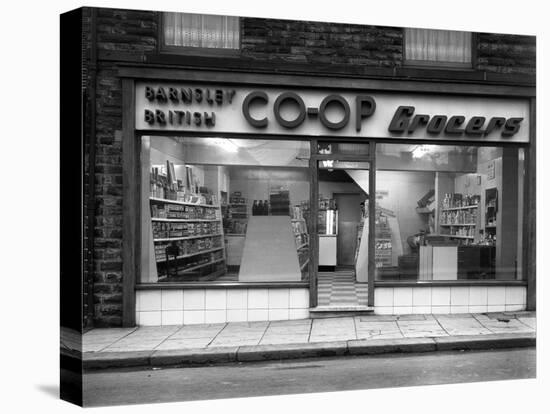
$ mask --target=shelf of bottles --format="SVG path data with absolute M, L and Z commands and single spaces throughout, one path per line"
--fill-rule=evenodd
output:
M 476 229 L 478 217 L 478 209 L 481 197 L 478 195 L 465 195 L 458 193 L 448 193 L 444 196 L 439 222 L 442 235 L 457 239 L 463 239 L 463 244 L 472 242 L 476 235 Z
M 335 199 L 331 199 L 319 197 L 319 201 L 318 222 L 318 235 L 338 235 L 338 212 L 336 204 Z
M 387 216 L 377 209 L 375 219 L 375 265 L 377 268 L 384 267 L 390 267 L 392 264 L 392 242 L 391 231 Z
M 306 219 L 309 206 L 308 205 L 307 201 L 303 201 L 300 205 L 295 205 L 290 210 L 291 224 L 294 235 L 300 269 L 302 274 L 302 279 L 306 278 L 308 274 L 308 266 L 310 258 L 310 247 L 308 229 Z
M 388 221 L 388 218 L 382 210 L 377 206 L 375 213 L 375 265 L 377 268 L 384 267 L 390 267 L 392 264 L 392 243 L 391 228 Z M 361 206 L 361 218 L 360 222 L 357 226 L 357 236 L 355 258 L 355 262 L 358 259 L 361 243 L 367 243 L 367 240 L 362 240 L 363 229 L 366 223 L 368 223 L 368 199 Z M 388 212 L 390 210 L 384 210 Z
M 175 276 L 182 276 L 192 271 L 212 273 L 220 270 L 219 265 L 223 266 L 225 259 L 220 205 L 215 195 L 209 194 L 207 189 L 197 185 L 191 188 L 184 187 L 180 181 L 170 184 L 167 176 L 159 174 L 157 168 L 151 172 L 150 201 L 151 222 L 155 257 L 160 280 Z
M 498 202 L 498 193 L 496 188 L 486 189 L 485 215 L 484 219 L 485 230 L 483 243 L 487 245 L 495 245 L 497 236 L 497 224 Z
M 230 197 L 225 211 L 224 220 L 224 229 L 227 234 L 231 234 L 244 235 L 246 232 L 248 220 L 248 206 L 247 199 L 242 196 L 241 192 L 233 192 Z

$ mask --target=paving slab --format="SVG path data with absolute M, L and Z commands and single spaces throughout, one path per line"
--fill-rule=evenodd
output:
M 228 324 L 222 323 L 224 324 L 191 325 L 185 325 L 180 329 L 171 335 L 169 339 L 178 340 L 191 339 L 208 338 L 211 340 L 215 338 L 226 326 Z
M 402 338 L 403 335 L 396 322 L 397 321 L 383 321 L 385 322 L 371 321 L 365 322 L 363 318 L 356 318 L 356 335 L 357 339 L 390 338 Z
M 526 333 L 534 330 L 516 319 L 511 319 L 507 321 L 501 321 L 497 319 L 492 319 L 494 320 L 480 321 L 482 325 L 493 333 L 508 333 L 515 332 L 520 333 L 524 332 Z
M 437 320 L 398 320 L 397 324 L 402 332 L 404 337 L 409 338 L 431 337 L 440 336 L 447 336 L 448 334 L 440 325 Z
M 235 346 L 258 345 L 265 333 L 269 324 L 268 322 L 253 322 L 249 323 L 241 323 L 229 324 L 215 337 L 210 346 L 214 347 L 223 346 Z
M 283 344 L 287 343 L 290 344 L 303 343 L 307 343 L 309 339 L 309 332 L 304 334 L 285 334 L 269 335 L 271 336 L 265 335 L 261 340 L 260 345 L 268 345 Z
M 438 322 L 449 335 L 474 335 L 491 334 L 492 332 L 484 326 L 476 319 L 470 315 L 466 315 L 463 317 L 455 317 L 451 318 L 443 317 L 438 318 Z
M 185 349 L 189 349 L 206 348 L 214 338 L 187 338 L 185 339 L 168 339 L 162 342 L 153 349 L 156 350 L 162 350 Z
M 522 323 L 531 328 L 534 330 L 536 330 L 536 318 L 534 317 L 518 317 L 518 320 Z

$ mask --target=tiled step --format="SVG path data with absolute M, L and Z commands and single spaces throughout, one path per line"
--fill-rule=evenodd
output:
M 364 306 L 337 306 L 332 305 L 330 306 L 319 306 L 310 309 L 310 317 L 313 319 L 327 318 L 331 318 L 347 316 L 358 316 L 370 314 L 374 312 L 374 307 Z

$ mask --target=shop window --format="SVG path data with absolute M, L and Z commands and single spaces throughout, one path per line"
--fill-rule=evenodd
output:
M 207 51 L 220 50 L 231 51 L 240 49 L 240 25 L 238 17 L 181 13 L 166 12 L 162 14 L 162 50 L 166 52 L 172 52 L 176 53 L 184 51 L 188 48 L 199 48 Z
M 472 66 L 472 34 L 469 32 L 408 28 L 404 28 L 404 57 L 406 65 L 457 67 L 467 68 Z
M 236 282 L 303 282 L 308 280 L 310 257 L 308 224 L 309 220 L 309 141 L 273 141 L 253 139 L 153 137 L 142 137 L 141 262 L 141 283 L 181 283 L 196 282 L 213 283 Z
M 375 255 L 377 280 L 391 281 L 512 280 L 523 279 L 522 271 L 523 163 L 523 150 L 517 148 L 390 144 L 379 144 L 377 148 Z

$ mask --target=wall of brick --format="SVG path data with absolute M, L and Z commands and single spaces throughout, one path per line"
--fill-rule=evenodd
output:
M 249 18 L 243 18 L 242 23 L 242 55 L 256 59 L 271 61 L 276 60 L 314 64 L 363 65 L 391 67 L 401 65 L 402 57 L 402 30 L 398 28 L 344 24 L 330 24 L 315 22 Z
M 122 106 L 121 81 L 117 77 L 117 62 L 112 56 L 120 56 L 122 60 L 140 63 L 144 54 L 156 53 L 158 31 L 158 13 L 149 11 L 97 9 L 97 33 L 98 51 L 114 53 L 109 60 L 100 60 L 98 64 L 95 103 L 97 113 L 95 142 L 96 152 L 95 193 L 96 197 L 94 235 L 94 326 L 119 326 L 122 322 L 122 149 L 121 137 L 122 123 Z M 301 63 L 312 68 L 322 65 L 330 71 L 330 66 L 397 68 L 402 67 L 402 30 L 398 28 L 249 18 L 243 18 L 242 23 L 242 44 L 241 57 L 247 62 L 251 60 L 270 63 Z M 489 34 L 479 34 L 475 69 L 490 72 L 528 74 L 535 74 L 535 43 L 533 37 Z M 211 61 L 213 66 L 224 67 L 224 59 Z M 242 63 L 244 67 L 250 67 L 249 63 Z M 184 57 L 180 64 L 187 64 Z
M 536 42 L 535 37 L 531 36 L 508 35 L 502 34 L 479 33 L 478 36 L 476 69 L 491 72 L 505 73 L 534 74 L 536 71 Z
M 122 120 L 122 86 L 117 74 L 116 62 L 109 62 L 99 60 L 96 84 L 96 135 L 95 139 L 96 153 L 95 193 L 96 199 L 95 209 L 94 246 L 94 326 L 120 326 L 122 322 L 122 144 L 121 140 Z M 111 9 L 97 9 L 97 50 L 137 53 L 149 52 L 156 49 L 157 21 L 155 12 Z

